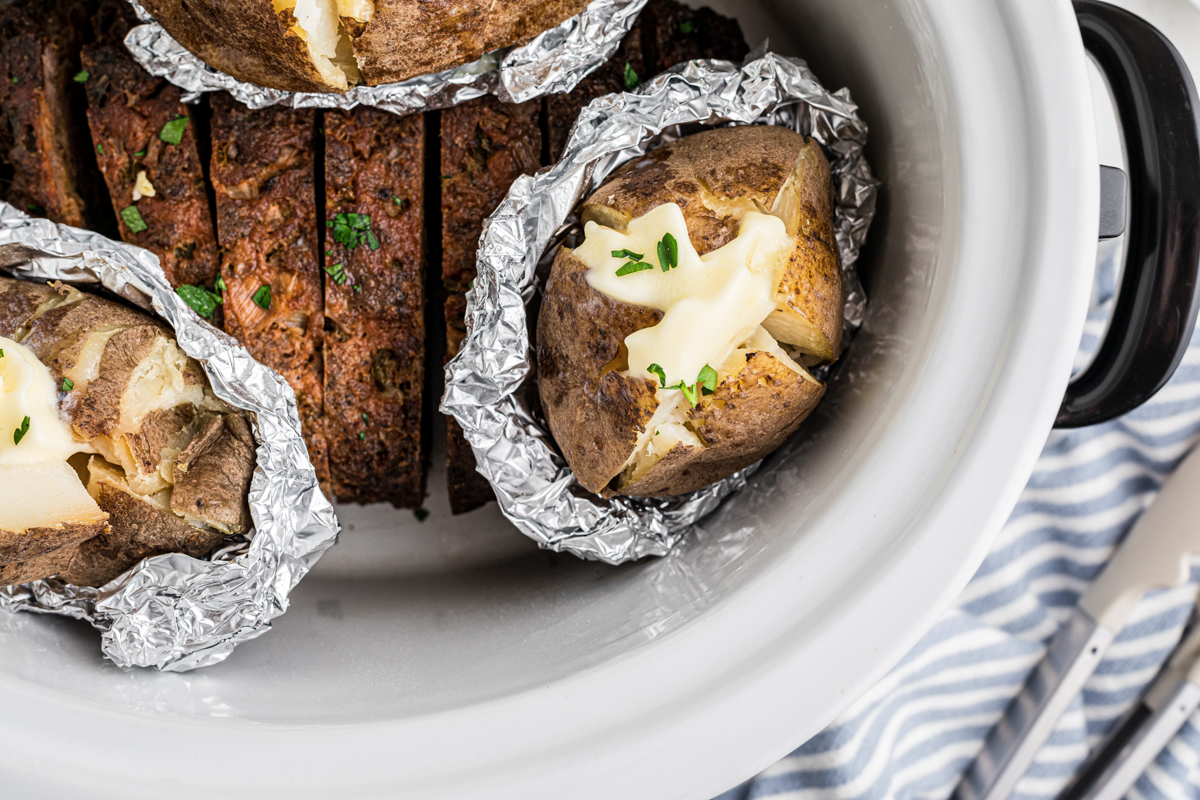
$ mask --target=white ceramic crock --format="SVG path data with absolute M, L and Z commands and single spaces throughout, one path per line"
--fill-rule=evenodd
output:
M 706 800 L 778 759 L 832 720 L 900 658 L 970 578 L 1031 470 L 1063 396 L 1087 307 L 1096 247 L 1099 194 L 1095 129 L 1083 48 L 1071 5 L 1062 0 L 770 0 L 761 6 L 731 1 L 717 7 L 740 17 L 749 39 L 807 59 L 827 86 L 849 85 L 871 127 L 870 158 L 885 190 L 862 266 L 871 299 L 869 318 L 819 412 L 744 492 L 703 523 L 703 530 L 669 559 L 613 568 L 542 553 L 508 527 L 493 507 L 452 519 L 439 493 L 424 524 L 389 509 L 342 509 L 343 540 L 292 595 L 293 607 L 274 629 L 215 668 L 184 675 L 123 672 L 100 662 L 93 632 L 68 620 L 0 615 L 0 783 L 4 797 L 189 798 L 692 798 Z

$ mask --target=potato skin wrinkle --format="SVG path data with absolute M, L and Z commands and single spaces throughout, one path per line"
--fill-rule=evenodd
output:
M 815 408 L 826 386 L 799 372 L 779 348 L 746 345 L 720 367 L 717 389 L 689 409 L 685 402 L 677 420 L 700 442 L 695 447 L 679 442 L 656 461 L 641 462 L 633 458 L 659 406 L 657 381 L 629 375 L 623 343 L 631 333 L 658 324 L 661 312 L 617 301 L 592 289 L 587 280 L 588 267 L 565 246 L 557 254 L 546 287 L 536 335 L 540 395 L 551 433 L 582 486 L 600 495 L 667 496 L 692 492 L 756 462 L 780 446 Z M 725 245 L 737 236 L 740 216 L 755 209 L 776 211 L 794 233 L 794 248 L 778 269 L 774 295 L 777 312 L 812 335 L 796 344 L 809 363 L 833 360 L 840 347 L 844 290 L 833 228 L 832 181 L 828 164 L 816 143 L 782 127 L 756 126 L 712 130 L 686 137 L 652 152 L 621 169 L 584 202 L 583 217 L 601 222 L 636 218 L 667 202 L 681 207 L 691 242 L 701 256 Z

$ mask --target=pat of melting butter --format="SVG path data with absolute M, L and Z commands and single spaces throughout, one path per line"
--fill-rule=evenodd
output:
M 776 307 L 771 291 L 779 261 L 794 244 L 781 218 L 753 211 L 744 212 L 736 238 L 724 246 L 700 257 L 690 241 L 683 212 L 676 203 L 666 203 L 629 222 L 625 233 L 589 221 L 584 228 L 585 240 L 574 253 L 589 269 L 586 278 L 594 289 L 617 300 L 662 311 L 664 316 L 657 325 L 634 332 L 626 338 L 630 374 L 657 379 L 647 368 L 656 363 L 665 371 L 667 385 L 694 384 L 705 365 L 718 369 L 738 346 L 751 338 Z M 678 266 L 663 272 L 657 253 L 658 244 L 668 232 L 678 243 Z M 654 268 L 617 276 L 617 271 L 630 259 L 611 255 L 625 249 L 639 254 Z
M 49 370 L 29 349 L 7 338 L 0 337 L 0 410 L 0 466 L 32 464 L 47 461 L 64 461 L 75 453 L 93 451 L 89 446 L 74 439 L 68 423 L 59 414 L 56 386 Z M 23 427 L 27 428 L 17 443 L 14 434 Z M 28 417 L 28 426 L 23 424 Z

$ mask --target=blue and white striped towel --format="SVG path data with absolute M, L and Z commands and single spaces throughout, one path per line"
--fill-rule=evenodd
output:
M 984 563 L 956 603 L 892 672 L 830 727 L 754 779 L 722 795 L 718 800 L 755 800 L 765 798 L 948 799 L 988 733 L 1044 653 L 1049 640 L 1141 512 L 1153 501 L 1162 483 L 1200 437 L 1200 338 L 1197 334 L 1171 382 L 1143 407 L 1117 421 L 1081 430 L 1052 432 L 1027 487 Z M 1147 595 L 1080 697 L 1076 699 L 1016 792 L 1019 798 L 1054 798 L 1090 751 L 1133 704 L 1175 646 L 1196 599 L 1200 568 L 1194 568 L 1190 585 Z M 1135 785 L 1130 798 L 1200 798 L 1200 711 Z M 1111 305 L 1115 250 L 1106 247 L 1077 367 L 1095 350 Z

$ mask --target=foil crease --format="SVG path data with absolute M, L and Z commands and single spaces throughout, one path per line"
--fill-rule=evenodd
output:
M 503 513 L 525 534 L 545 548 L 613 564 L 668 553 L 697 520 L 714 510 L 726 496 L 744 487 L 757 465 L 690 495 L 667 498 L 600 498 L 580 486 L 554 447 L 546 425 L 523 401 L 534 369 L 526 309 L 543 281 L 556 246 L 579 228 L 572 209 L 623 164 L 700 126 L 771 124 L 785 126 L 819 140 L 830 157 L 836 192 L 835 230 L 846 279 L 845 343 L 863 322 L 867 300 L 854 265 L 874 214 L 878 185 L 863 154 L 868 130 L 847 90 L 827 92 L 803 61 L 759 50 L 741 67 L 724 61 L 694 61 L 679 65 L 632 92 L 599 97 L 581 112 L 560 162 L 537 175 L 521 177 L 485 225 L 478 252 L 478 275 L 468 296 L 467 337 L 459 354 L 447 366 L 442 411 L 456 417 L 474 451 L 480 472 L 491 482 Z
M 249 412 L 257 447 L 257 463 L 248 498 L 254 526 L 246 536 L 232 538 L 207 561 L 176 553 L 149 558 L 102 588 L 77 587 L 54 579 L 0 589 L 0 606 L 8 610 L 42 612 L 87 620 L 102 633 L 102 653 L 120 667 L 140 666 L 180 672 L 219 663 L 240 643 L 265 633 L 273 619 L 287 610 L 289 593 L 337 537 L 338 526 L 331 504 L 321 492 L 303 440 L 292 388 L 276 373 L 255 361 L 234 339 L 201 320 L 168 285 L 156 256 L 143 249 L 110 240 L 98 234 L 30 217 L 0 201 L 0 269 L 18 278 L 42 281 L 59 280 L 84 287 L 97 284 L 164 320 L 174 331 L 181 349 L 202 364 L 216 395 L 234 407 Z
M 225 91 L 253 110 L 278 104 L 301 108 L 351 109 L 362 104 L 400 115 L 453 106 L 491 93 L 503 102 L 520 103 L 549 94 L 569 92 L 586 75 L 608 61 L 648 0 L 594 0 L 580 13 L 518 47 L 489 52 L 476 61 L 455 68 L 391 84 L 355 87 L 344 93 L 303 93 L 280 91 L 240 81 L 209 66 L 183 47 L 132 0 L 139 17 L 147 22 L 130 30 L 125 39 L 125 46 L 144 69 L 184 90 L 183 102 L 195 102 L 203 92 Z

